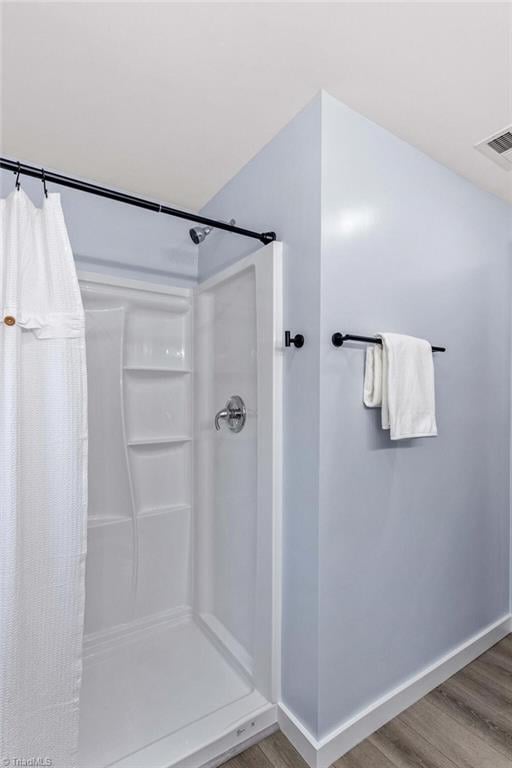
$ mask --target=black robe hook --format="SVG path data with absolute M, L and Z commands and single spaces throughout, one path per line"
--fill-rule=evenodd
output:
M 297 348 L 302 348 L 304 344 L 305 340 L 303 334 L 297 334 L 292 337 L 291 332 L 287 330 L 285 333 L 285 347 L 289 347 L 293 344 Z

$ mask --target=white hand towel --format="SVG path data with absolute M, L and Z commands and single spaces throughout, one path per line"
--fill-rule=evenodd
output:
M 366 357 L 363 400 L 365 405 L 373 408 L 382 406 L 382 354 L 383 350 L 380 345 L 369 345 L 366 350 Z
M 390 429 L 390 439 L 394 440 L 437 435 L 435 411 L 434 370 L 431 344 L 427 341 L 404 335 L 381 332 L 382 348 L 376 347 L 367 351 L 364 390 L 364 404 L 370 407 L 382 406 L 381 420 L 383 429 Z

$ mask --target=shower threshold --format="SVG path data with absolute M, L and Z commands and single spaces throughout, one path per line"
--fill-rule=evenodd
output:
M 183 766 L 198 768 L 275 723 L 275 708 L 251 684 L 248 678 L 211 639 L 189 613 L 181 618 L 150 626 L 117 639 L 95 644 L 85 655 L 80 710 L 80 768 L 164 768 Z

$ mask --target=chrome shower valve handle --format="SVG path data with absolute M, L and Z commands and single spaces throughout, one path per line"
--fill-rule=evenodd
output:
M 221 420 L 227 419 L 229 415 L 229 412 L 225 409 L 223 409 L 218 412 L 215 417 L 215 429 L 220 432 L 221 426 Z
M 225 407 L 216 414 L 215 419 L 215 429 L 220 432 L 221 426 L 221 422 L 225 422 L 229 430 L 235 433 L 239 433 L 243 428 L 245 424 L 247 414 L 244 402 L 240 396 L 236 395 L 232 395 L 226 403 Z

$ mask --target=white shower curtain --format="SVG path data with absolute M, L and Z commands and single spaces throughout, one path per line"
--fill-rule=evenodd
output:
M 58 195 L 50 194 L 39 210 L 22 190 L 16 190 L 0 203 L 1 218 L 0 255 L 0 394 L 0 765 L 50 765 L 54 768 L 74 768 L 77 762 L 79 696 L 83 623 L 87 493 L 87 440 L 84 314 L 71 250 Z

